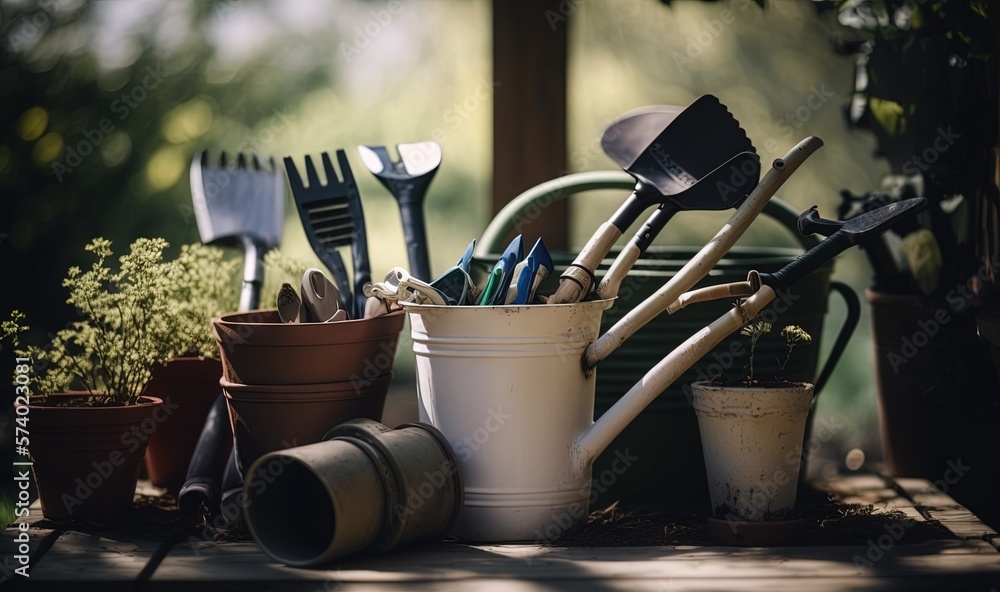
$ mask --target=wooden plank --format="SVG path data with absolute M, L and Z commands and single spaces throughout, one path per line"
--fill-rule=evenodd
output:
M 547 582 L 585 580 L 601 581 L 606 589 L 639 589 L 638 584 L 682 580 L 736 583 L 743 579 L 791 580 L 801 587 L 805 581 L 833 579 L 842 582 L 872 578 L 912 583 L 923 577 L 943 577 L 980 584 L 1000 581 L 1000 555 L 985 541 L 952 541 L 890 546 L 860 569 L 856 559 L 869 557 L 866 547 L 832 547 L 758 548 L 704 547 L 563 548 L 528 545 L 490 545 L 440 544 L 410 547 L 382 556 L 360 556 L 338 561 L 321 569 L 297 569 L 273 564 L 253 544 L 241 544 L 181 546 L 173 549 L 147 584 L 153 589 L 204 584 L 205 590 L 224 582 L 254 582 L 254 586 L 276 587 L 305 582 L 340 590 L 363 584 L 398 585 L 415 582 L 458 583 L 480 589 L 480 582 L 527 581 Z
M 146 541 L 140 539 L 118 540 L 100 535 L 69 531 L 61 534 L 51 549 L 30 573 L 32 585 L 40 583 L 66 585 L 82 582 L 101 582 L 101 590 L 136 590 L 137 578 L 161 543 Z
M 492 214 L 526 189 L 567 173 L 567 19 L 574 3 L 565 0 L 493 0 L 493 143 Z M 543 208 L 515 223 L 514 234 L 522 233 L 528 249 L 538 237 L 542 237 L 550 251 L 565 251 L 568 245 L 567 202 L 547 200 Z M 546 17 L 558 14 L 561 20 L 551 21 Z
M 815 483 L 816 487 L 834 495 L 840 504 L 873 505 L 876 512 L 900 511 L 912 520 L 924 521 L 928 519 L 914 507 L 913 501 L 903 496 L 893 481 L 874 474 L 855 475 L 839 476 L 834 479 Z
M 952 508 L 943 509 L 935 508 L 929 508 L 925 511 L 931 519 L 937 520 L 947 529 L 960 538 L 981 539 L 988 541 L 988 537 L 997 535 L 996 531 L 984 523 L 964 507 Z
M 938 489 L 928 480 L 919 478 L 894 478 L 895 483 L 899 486 L 906 496 L 913 501 L 916 506 L 945 508 L 962 506 L 947 494 Z
M 717 592 L 801 592 L 805 590 L 812 592 L 932 592 L 951 591 L 964 589 L 990 591 L 992 585 L 987 581 L 973 577 L 956 579 L 950 576 L 915 575 L 891 579 L 875 578 L 762 578 L 758 579 L 728 578 L 723 575 L 709 578 L 643 578 L 636 576 L 625 579 L 611 580 L 584 578 L 537 581 L 508 578 L 484 578 L 475 580 L 406 582 L 405 588 L 389 584 L 337 582 L 319 588 L 315 582 L 289 582 L 283 585 L 253 585 L 252 590 L 292 592 L 363 592 L 403 590 L 417 592 L 549 592 L 556 590 L 569 590 L 583 592 L 677 592 L 694 591 Z M 219 592 L 219 588 L 195 582 L 190 588 L 185 584 L 184 591 L 211 590 Z
M 824 490 L 837 495 L 858 495 L 865 492 L 874 491 L 882 491 L 887 488 L 891 487 L 883 478 L 878 475 L 866 473 L 866 474 L 839 475 L 834 479 L 824 480 L 816 482 L 816 486 Z
M 29 549 L 28 560 L 29 573 L 39 562 L 55 540 L 59 536 L 59 532 L 50 528 L 36 525 L 43 519 L 40 503 L 37 499 L 29 508 L 29 515 L 25 521 L 30 525 L 27 532 Z M 20 579 L 13 570 L 23 565 L 16 558 L 19 554 L 21 543 L 17 540 L 20 535 L 20 528 L 16 525 L 6 528 L 0 538 L 0 555 L 2 559 L 0 563 L 0 583 L 13 579 Z
M 312 586 L 311 590 L 324 590 L 323 583 L 336 581 L 331 570 L 317 569 L 299 569 L 285 566 L 273 561 L 254 543 L 218 543 L 192 540 L 177 543 L 162 561 L 143 588 L 151 590 L 176 589 L 179 583 L 184 583 L 185 588 L 197 589 L 201 586 L 206 589 L 215 589 L 220 582 L 253 582 L 254 589 L 293 589 L 296 583 L 306 582 Z M 338 589 L 330 585 L 327 589 Z
M 73 532 L 63 534 L 33 573 L 32 588 L 62 589 L 70 582 L 101 582 L 102 589 L 201 589 L 214 591 L 234 586 L 268 590 L 359 590 L 363 589 L 468 590 L 550 590 L 556 588 L 607 590 L 811 590 L 881 590 L 1000 589 L 1000 559 L 995 540 L 957 539 L 903 545 L 886 539 L 881 550 L 863 546 L 761 548 L 700 547 L 567 548 L 526 545 L 471 545 L 455 543 L 410 546 L 385 555 L 351 557 L 317 569 L 290 568 L 271 561 L 254 543 L 217 543 L 198 540 L 175 543 L 146 581 L 136 581 L 158 548 L 155 542 L 122 540 Z M 859 479 L 851 485 L 835 484 L 831 487 L 849 496 L 866 492 L 885 497 L 885 483 Z M 968 516 L 943 515 L 942 521 L 968 520 Z
M 407 582 L 406 591 L 463 592 L 550 592 L 554 590 L 569 590 L 585 592 L 679 592 L 694 591 L 717 592 L 803 592 L 843 592 L 847 590 L 854 592 L 937 592 L 965 589 L 990 591 L 990 583 L 983 589 L 984 581 L 971 578 L 963 578 L 958 581 L 949 576 L 917 575 L 889 580 L 878 578 L 763 578 L 757 579 L 729 578 L 721 575 L 713 578 L 647 578 L 634 577 L 623 580 L 610 580 L 572 579 L 538 582 L 513 579 L 478 579 L 474 581 L 440 582 Z M 338 587 L 329 589 L 339 592 L 350 592 L 380 590 L 398 590 L 393 587 L 374 587 L 370 584 L 340 583 Z M 292 591 L 317 592 L 314 588 L 301 585 L 281 589 Z
M 154 485 L 147 479 L 142 479 L 137 482 L 135 494 L 137 496 L 150 496 L 159 497 L 165 495 L 167 492 L 166 488 L 158 487 Z
M 925 479 L 901 478 L 893 479 L 907 497 L 911 499 L 919 510 L 931 520 L 936 520 L 957 537 L 968 539 L 980 539 L 987 540 L 991 537 L 997 535 L 996 531 L 984 523 L 969 510 Z

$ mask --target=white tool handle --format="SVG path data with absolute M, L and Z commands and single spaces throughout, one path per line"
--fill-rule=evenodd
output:
M 627 274 L 633 267 L 642 254 L 641 250 L 634 242 L 630 241 L 614 261 L 598 287 L 598 295 L 600 299 L 612 298 L 617 296 L 622 281 Z
M 585 369 L 591 369 L 621 346 L 628 338 L 676 301 L 684 293 L 705 276 L 728 251 L 754 220 L 774 194 L 800 165 L 824 143 L 818 137 L 807 137 L 790 150 L 783 158 L 774 160 L 771 168 L 753 191 L 722 228 L 676 275 L 655 293 L 629 312 L 584 352 L 583 365 Z
M 570 267 L 561 274 L 559 287 L 549 299 L 548 304 L 576 303 L 585 297 L 593 286 L 594 278 L 593 273 L 623 232 L 610 222 L 605 222 L 598 229 Z
M 666 356 L 656 365 L 575 441 L 571 452 L 574 471 L 579 472 L 589 469 L 592 463 L 621 432 L 630 423 L 665 389 L 674 382 L 693 365 L 727 337 L 759 314 L 763 308 L 775 299 L 775 291 L 765 284 L 739 307 L 734 307 L 711 324 L 693 335 Z

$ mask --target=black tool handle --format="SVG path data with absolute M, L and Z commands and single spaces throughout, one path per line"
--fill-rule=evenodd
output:
M 234 446 L 226 464 L 222 482 L 220 505 L 220 514 L 225 520 L 226 527 L 232 530 L 242 530 L 244 509 L 243 502 L 243 485 L 244 479 L 243 474 L 248 468 L 241 467 L 238 452 Z
M 188 469 L 185 482 L 178 495 L 178 503 L 183 512 L 195 513 L 203 506 L 210 506 L 218 502 L 221 492 L 222 479 L 233 441 L 225 397 L 220 394 L 211 407 L 193 453 Z
M 364 286 L 371 281 L 370 269 L 365 220 L 360 196 L 350 164 L 343 149 L 338 149 L 336 153 L 341 175 L 346 186 L 348 210 L 352 220 L 352 264 L 354 276 L 353 297 L 349 298 L 351 319 L 360 319 L 364 317 L 365 304 L 367 300 L 363 290 Z
M 371 282 L 370 264 L 368 250 L 366 229 L 363 211 L 359 196 L 355 193 L 355 198 L 350 200 L 350 206 L 354 223 L 355 236 L 352 242 L 352 255 L 354 276 L 353 295 L 353 301 L 354 310 L 352 318 L 357 319 L 363 318 L 367 299 L 363 289 L 366 284 Z
M 254 310 L 259 308 L 261 287 L 263 283 L 264 272 L 262 260 L 266 247 L 258 240 L 245 235 L 241 237 L 244 250 L 244 266 L 243 279 L 239 304 L 239 310 Z
M 649 191 L 650 186 L 638 181 L 632 193 L 611 217 L 610 222 L 617 228 L 620 233 L 624 233 L 646 209 L 650 204 L 646 203 L 646 197 L 654 192 Z
M 340 307 L 348 311 L 353 309 L 346 304 L 349 302 L 353 303 L 351 296 L 351 285 L 345 264 L 341 255 L 335 246 L 331 246 L 319 244 L 314 246 L 314 250 L 320 259 L 329 270 L 333 276 L 333 280 L 341 294 L 341 298 Z
M 429 283 L 433 280 L 428 255 L 428 247 L 423 207 L 423 194 L 415 192 L 408 191 L 400 194 L 397 198 L 408 257 L 411 269 L 409 271 L 412 276 Z
M 656 237 L 674 215 L 679 211 L 679 207 L 671 200 L 667 200 L 651 215 L 633 239 L 633 243 L 639 248 L 640 255 L 646 252 L 646 251 Z
M 761 274 L 762 283 L 771 287 L 776 291 L 787 289 L 813 271 L 821 267 L 845 250 L 851 247 L 854 243 L 844 232 L 838 231 L 811 249 L 799 256 L 783 268 L 773 274 Z

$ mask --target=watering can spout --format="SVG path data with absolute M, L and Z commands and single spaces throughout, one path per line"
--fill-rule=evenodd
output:
M 766 285 L 760 287 L 754 294 L 709 325 L 696 333 L 667 355 L 595 422 L 586 429 L 574 442 L 571 448 L 571 459 L 574 474 L 581 474 L 589 470 L 593 462 L 607 447 L 660 393 L 674 382 L 689 368 L 732 333 L 734 326 L 739 326 L 758 315 L 765 306 L 775 298 L 774 290 Z

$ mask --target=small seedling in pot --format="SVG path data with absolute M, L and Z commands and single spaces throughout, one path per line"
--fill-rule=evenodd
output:
M 755 383 L 754 372 L 754 357 L 759 338 L 772 331 L 772 324 L 762 320 L 758 320 L 747 324 L 741 329 L 740 334 L 750 338 L 749 361 L 747 367 L 747 375 L 744 382 L 745 386 L 751 386 Z M 783 361 L 778 359 L 778 367 L 784 370 L 790 359 L 793 350 L 796 346 L 810 344 L 812 340 L 811 335 L 798 325 L 786 325 L 781 332 L 781 336 L 785 337 L 788 349 Z

